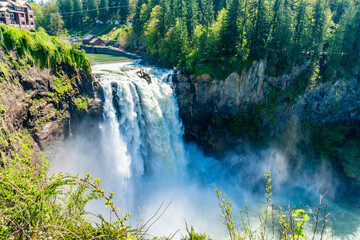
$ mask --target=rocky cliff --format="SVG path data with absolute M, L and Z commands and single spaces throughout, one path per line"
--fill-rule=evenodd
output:
M 360 152 L 359 148 L 360 144 L 360 80 L 356 78 L 318 84 L 311 83 L 311 78 L 308 74 L 309 62 L 300 67 L 294 67 L 291 73 L 278 77 L 271 77 L 266 75 L 266 61 L 255 62 L 251 67 L 240 74 L 234 72 L 224 80 L 211 79 L 207 74 L 196 77 L 183 74 L 174 75 L 173 81 L 176 86 L 175 90 L 178 100 L 180 112 L 185 128 L 185 136 L 187 140 L 194 141 L 201 145 L 210 154 L 221 156 L 225 152 L 238 146 L 266 147 L 275 145 L 279 148 L 289 152 L 289 157 L 295 159 L 302 155 L 313 164 L 317 164 L 321 159 L 327 159 L 337 171 L 355 185 L 360 185 Z
M 310 63 L 307 63 L 300 67 L 295 67 L 291 73 L 277 78 L 266 76 L 266 61 L 260 61 L 255 63 L 248 69 L 239 74 L 235 72 L 231 74 L 224 80 L 212 79 L 209 75 L 204 74 L 197 77 L 180 74 L 175 75 L 173 81 L 176 86 L 175 90 L 178 100 L 180 111 L 185 127 L 185 134 L 187 139 L 196 141 L 211 151 L 221 152 L 232 147 L 240 142 L 244 142 L 243 136 L 239 137 L 234 134 L 234 128 L 237 127 L 236 118 L 240 115 L 248 119 L 245 121 L 251 121 L 252 115 L 259 111 L 258 107 L 268 105 L 272 89 L 286 90 L 292 81 L 305 72 Z
M 32 161 L 36 163 L 40 161 L 40 149 L 49 154 L 66 138 L 72 135 L 76 125 L 80 120 L 89 117 L 94 118 L 101 117 L 102 104 L 98 93 L 99 87 L 93 78 L 88 68 L 79 69 L 68 65 L 63 65 L 57 69 L 41 68 L 35 65 L 31 65 L 27 64 L 18 57 L 14 51 L 7 55 L 1 52 L 3 58 L 0 62 L 0 85 L 1 129 L 4 142 L 0 144 L 1 154 L 1 159 L 6 159 L 6 157 L 17 152 L 20 147 L 22 140 L 12 141 L 10 137 L 15 135 L 19 132 L 25 132 L 31 136 L 29 144 L 33 153 Z

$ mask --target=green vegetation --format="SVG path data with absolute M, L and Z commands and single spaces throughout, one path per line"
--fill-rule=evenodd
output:
M 346 177 L 348 177 L 353 184 L 359 185 L 360 179 L 360 151 L 359 147 L 360 141 L 359 127 L 357 123 L 349 124 L 350 123 L 319 125 L 321 124 L 310 124 L 302 123 L 302 128 L 304 132 L 308 132 L 311 139 L 310 142 L 311 146 L 308 150 L 306 142 L 300 145 L 306 149 L 308 153 L 312 158 L 324 157 L 329 160 L 332 164 L 334 166 L 342 171 Z M 309 153 L 309 149 L 313 151 Z
M 89 68 L 90 64 L 83 51 L 79 50 L 68 44 L 60 38 L 52 37 L 43 32 L 28 32 L 24 30 L 20 30 L 11 26 L 0 25 L 0 44 L 7 53 L 12 50 L 16 51 L 18 58 L 22 59 L 31 64 L 35 64 L 43 68 L 57 68 L 64 65 L 68 65 L 77 68 Z M 7 72 L 4 69 L 3 65 L 1 65 L 0 70 L 5 76 Z
M 90 60 L 90 62 L 96 63 L 107 62 L 124 61 L 130 61 L 132 60 L 126 57 L 118 56 L 117 56 L 105 54 L 95 54 L 85 53 L 86 57 Z
M 269 171 L 265 176 L 266 181 L 265 184 L 266 187 L 265 192 L 266 203 L 262 210 L 260 210 L 259 219 L 260 221 L 259 226 L 251 226 L 247 204 L 245 200 L 245 215 L 241 209 L 240 212 L 240 226 L 236 226 L 234 217 L 232 211 L 232 201 L 216 187 L 216 191 L 223 219 L 223 222 L 227 229 L 231 240 L 264 239 L 262 240 L 273 239 L 289 240 L 310 239 L 323 239 L 323 234 L 326 227 L 327 209 L 327 204 L 323 205 L 322 202 L 324 195 L 320 196 L 320 200 L 319 205 L 315 211 L 314 217 L 315 221 L 313 230 L 308 232 L 305 229 L 305 224 L 309 222 L 310 218 L 304 209 L 292 209 L 290 205 L 288 211 L 283 210 L 280 206 L 277 210 L 271 203 L 271 174 Z M 320 225 L 320 219 L 324 222 Z M 242 230 L 238 229 L 242 226 Z
M 90 101 L 92 101 L 87 97 L 80 97 L 76 99 L 76 102 L 77 110 L 82 111 L 86 111 L 90 105 Z
M 114 193 L 107 195 L 100 186 L 101 180 L 92 178 L 88 173 L 85 178 L 65 174 L 57 174 L 49 178 L 46 176 L 49 165 L 41 154 L 41 162 L 34 162 L 33 141 L 28 131 L 23 130 L 10 133 L 5 126 L 3 118 L 0 118 L 0 133 L 1 164 L 0 171 L 0 239 L 12 239 L 89 239 L 101 236 L 108 239 L 136 239 L 130 234 L 140 234 L 138 230 L 132 230 L 123 224 L 131 214 L 125 214 L 120 217 L 117 213 L 118 208 L 111 200 Z M 84 210 L 85 206 L 90 200 L 104 198 L 107 207 L 111 208 L 117 219 L 111 222 L 106 220 L 100 215 L 94 215 Z M 8 156 L 3 155 L 6 151 Z

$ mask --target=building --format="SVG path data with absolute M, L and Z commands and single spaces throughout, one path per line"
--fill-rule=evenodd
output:
M 82 44 L 86 45 L 97 46 L 105 46 L 106 42 L 101 39 L 93 35 L 89 34 L 87 35 L 83 38 Z
M 101 39 L 97 37 L 95 38 L 90 41 L 90 45 L 95 46 L 104 46 L 106 45 L 105 41 L 104 41 Z
M 85 36 L 82 41 L 82 44 L 87 45 L 89 45 L 91 40 L 97 37 L 91 34 L 89 34 Z
M 35 29 L 34 13 L 30 5 L 26 1 L 22 0 L 0 0 L 0 23 L 17 27 L 21 29 L 29 30 L 31 29 Z

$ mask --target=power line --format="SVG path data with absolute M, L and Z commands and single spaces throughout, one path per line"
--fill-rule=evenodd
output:
M 135 4 L 131 5 L 116 6 L 112 7 L 107 7 L 92 9 L 83 10 L 79 11 L 63 12 L 59 12 L 59 14 L 64 15 L 78 13 L 82 13 L 95 11 L 107 9 L 120 8 L 130 7 L 131 6 L 135 6 Z M 44 16 L 50 16 L 54 14 L 55 13 L 50 13 L 52 14 L 41 14 Z

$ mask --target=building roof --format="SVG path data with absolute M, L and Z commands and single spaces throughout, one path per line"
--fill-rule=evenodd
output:
M 105 42 L 103 40 L 97 37 L 93 38 L 90 42 L 90 44 L 92 44 L 99 40 L 103 42 Z
M 93 38 L 94 37 L 96 37 L 94 35 L 90 34 L 86 35 L 83 39 L 83 40 L 87 41 Z

